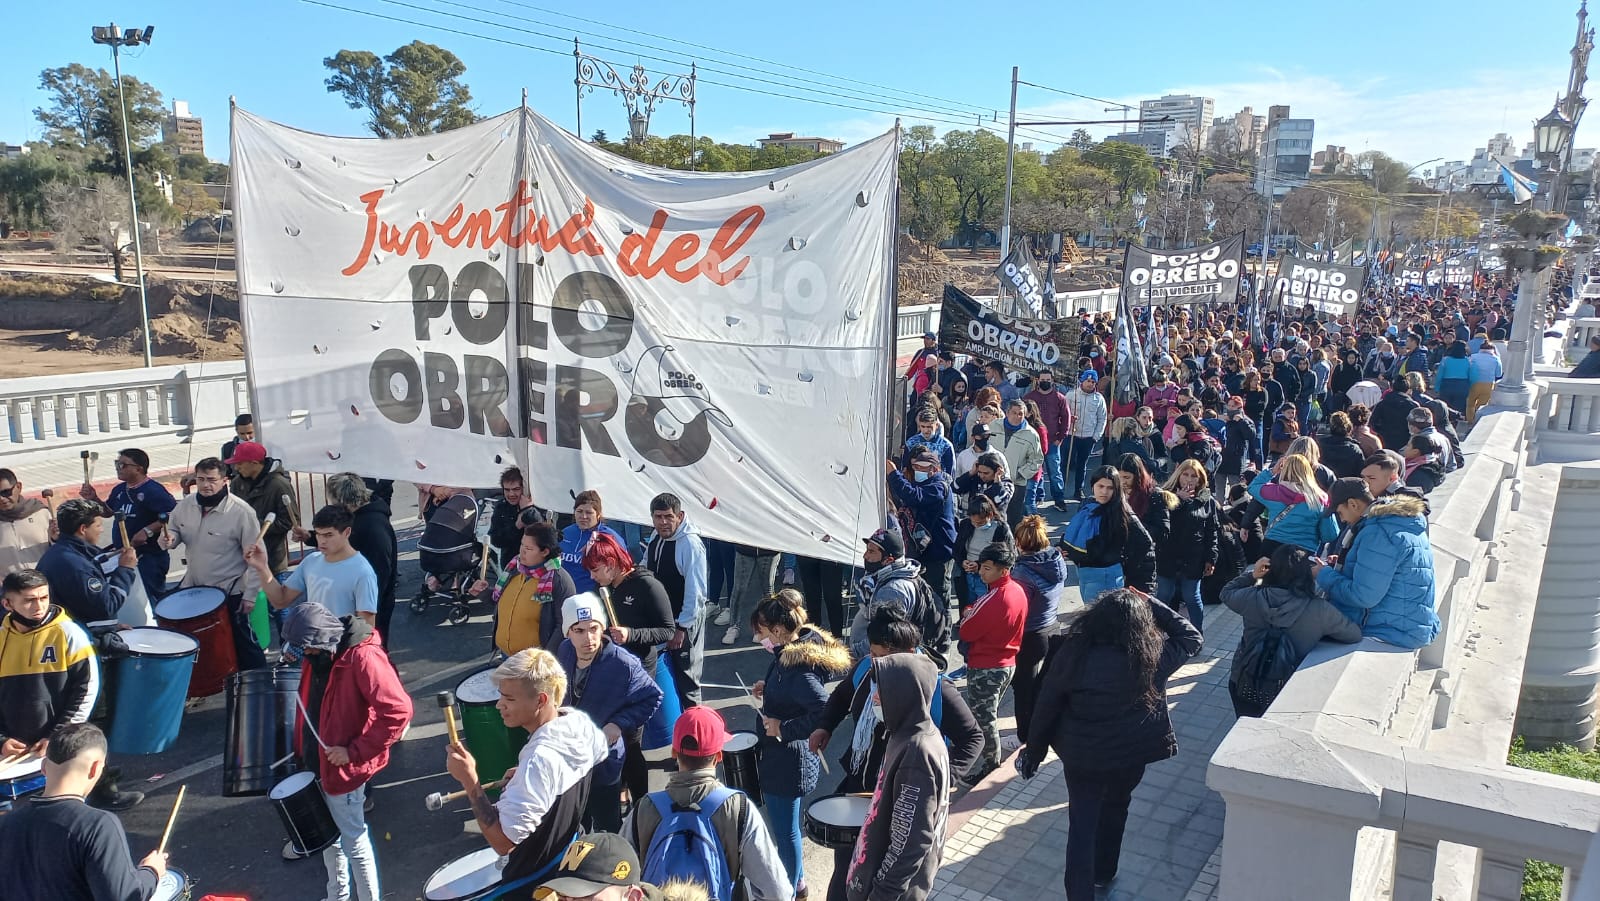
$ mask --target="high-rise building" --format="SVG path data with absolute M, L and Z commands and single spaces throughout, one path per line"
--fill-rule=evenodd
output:
M 1167 146 L 1171 148 L 1197 140 L 1203 141 L 1213 118 L 1214 102 L 1212 98 L 1187 95 L 1166 95 L 1157 99 L 1140 101 L 1140 114 L 1139 131 L 1145 133 L 1163 132 L 1168 134 Z
M 1231 117 L 1217 117 L 1213 119 L 1207 146 L 1216 149 L 1226 148 L 1231 149 L 1235 146 L 1240 150 L 1253 155 L 1259 153 L 1261 140 L 1266 127 L 1266 117 L 1254 114 L 1252 107 L 1246 106 Z
M 1256 178 L 1256 191 L 1264 195 L 1270 193 L 1273 198 L 1281 198 L 1296 186 L 1303 185 L 1309 176 L 1313 157 L 1314 119 L 1292 119 L 1288 105 L 1274 105 L 1269 109 Z
M 175 148 L 178 154 L 204 154 L 203 125 L 200 117 L 191 115 L 187 101 L 173 100 L 172 110 L 163 122 L 162 133 L 163 142 Z

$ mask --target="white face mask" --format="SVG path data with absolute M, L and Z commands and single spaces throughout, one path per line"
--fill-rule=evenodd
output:
M 884 721 L 884 715 L 881 705 L 875 700 L 871 705 L 874 718 L 880 723 Z

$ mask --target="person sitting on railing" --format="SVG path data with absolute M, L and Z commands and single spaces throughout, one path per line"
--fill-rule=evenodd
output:
M 1317 585 L 1340 612 L 1361 624 L 1362 634 L 1396 646 L 1413 649 L 1428 646 L 1437 636 L 1441 626 L 1435 607 L 1435 575 L 1423 499 L 1407 493 L 1397 493 L 1375 499 L 1355 521 L 1351 521 L 1356 506 L 1347 495 L 1334 511 L 1349 526 L 1348 542 L 1339 542 L 1348 549 L 1332 566 L 1317 562 L 1312 569 Z
M 1584 359 L 1579 362 L 1569 374 L 1569 377 L 1578 378 L 1600 378 L 1600 333 L 1590 337 L 1588 344 L 1589 349 Z

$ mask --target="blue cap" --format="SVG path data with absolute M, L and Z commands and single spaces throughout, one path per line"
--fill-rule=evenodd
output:
M 1085 369 L 1079 374 L 1078 381 L 1080 384 L 1087 381 L 1098 381 L 1099 377 L 1098 373 L 1092 369 Z

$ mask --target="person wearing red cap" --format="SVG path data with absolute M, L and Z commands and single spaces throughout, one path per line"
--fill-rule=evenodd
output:
M 269 457 L 264 446 L 252 440 L 241 440 L 233 445 L 233 453 L 223 460 L 234 472 L 229 488 L 230 492 L 246 501 L 255 512 L 258 522 L 264 522 L 269 514 L 275 514 L 274 522 L 264 535 L 268 566 L 274 576 L 279 577 L 289 569 L 287 545 L 290 533 L 300 525 L 299 508 L 290 479 L 277 460 Z
M 721 714 L 708 706 L 686 708 L 673 727 L 672 752 L 679 770 L 668 777 L 666 789 L 650 793 L 647 802 L 639 804 L 624 831 L 644 860 L 646 881 L 664 881 L 675 873 L 664 872 L 658 863 L 654 872 L 649 852 L 657 832 L 671 811 L 689 808 L 705 811 L 723 856 L 732 884 L 744 888 L 743 896 L 751 901 L 789 901 L 793 896 L 790 880 L 763 818 L 745 793 L 722 786 L 716 775 L 725 742 L 730 738 Z M 708 801 L 716 805 L 705 810 Z

